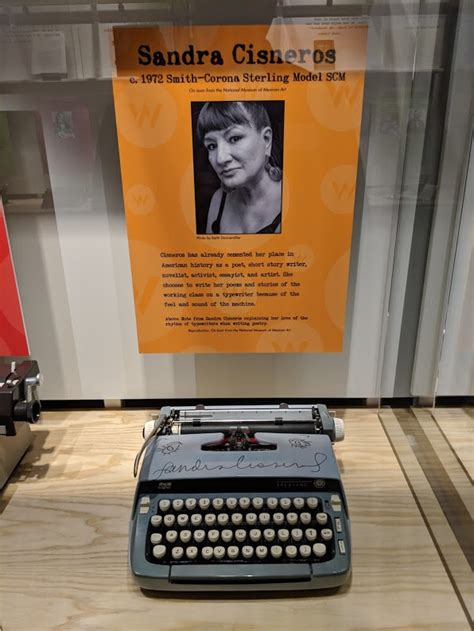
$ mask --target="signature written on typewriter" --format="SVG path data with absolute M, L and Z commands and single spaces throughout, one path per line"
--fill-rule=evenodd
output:
M 176 464 L 172 462 L 167 462 L 162 466 L 156 469 L 152 473 L 153 477 L 159 478 L 164 475 L 187 473 L 206 471 L 225 471 L 266 470 L 294 470 L 296 471 L 307 470 L 311 473 L 318 473 L 321 469 L 321 465 L 328 459 L 325 454 L 316 452 L 313 456 L 313 461 L 308 463 L 279 461 L 268 462 L 249 460 L 245 454 L 239 456 L 234 462 L 222 463 L 207 463 L 198 458 L 191 464 Z

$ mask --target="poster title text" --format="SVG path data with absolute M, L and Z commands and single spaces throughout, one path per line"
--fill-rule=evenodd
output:
M 292 63 L 303 64 L 308 62 L 316 64 L 324 63 L 332 64 L 336 63 L 336 50 L 332 48 L 303 48 L 282 50 L 278 49 L 255 49 L 253 44 L 237 43 L 232 47 L 232 61 L 237 64 L 259 65 Z M 196 49 L 191 43 L 183 50 L 152 50 L 148 44 L 141 44 L 138 48 L 138 64 L 146 66 L 150 65 L 159 66 L 196 66 L 208 64 L 213 65 L 224 65 L 224 58 L 220 50 L 206 50 Z

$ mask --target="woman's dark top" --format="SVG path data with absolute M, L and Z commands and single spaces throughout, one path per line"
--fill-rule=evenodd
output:
M 220 234 L 220 225 L 222 216 L 224 209 L 227 194 L 223 191 L 222 195 L 219 209 L 217 218 L 213 222 L 211 227 L 214 234 Z M 260 230 L 255 234 L 266 233 L 274 233 L 281 222 L 281 211 L 270 224 Z

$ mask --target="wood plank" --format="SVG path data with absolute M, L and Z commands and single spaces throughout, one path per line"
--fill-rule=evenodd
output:
M 474 594 L 471 569 L 434 493 L 418 461 L 413 448 L 400 425 L 399 420 L 392 410 L 383 410 L 380 415 L 383 424 L 419 504 L 420 508 L 426 519 L 433 537 L 450 573 L 464 607 L 472 622 L 474 611 Z
M 472 418 L 461 408 L 434 408 L 432 411 L 433 416 L 470 477 L 471 483 L 474 477 L 474 436 Z
M 460 464 L 451 446 L 435 421 L 429 409 L 412 408 L 413 415 L 415 415 L 434 449 L 442 462 L 446 472 L 463 502 L 472 519 L 474 519 L 474 488 L 465 471 Z M 474 425 L 470 432 L 474 432 Z
M 135 483 L 132 474 L 133 459 L 141 443 L 141 429 L 149 413 L 138 411 L 59 412 L 45 414 L 43 420 L 33 428 L 35 444 L 6 493 L 0 522 L 2 544 L 0 548 L 0 617 L 5 631 L 87 629 L 127 630 L 156 629 L 169 631 L 206 629 L 211 631 L 302 630 L 349 631 L 390 630 L 469 630 L 466 618 L 374 409 L 346 412 L 346 440 L 335 447 L 347 492 L 352 521 L 353 555 L 353 575 L 351 585 L 335 593 L 230 594 L 170 595 L 148 597 L 135 586 L 127 565 L 127 533 Z

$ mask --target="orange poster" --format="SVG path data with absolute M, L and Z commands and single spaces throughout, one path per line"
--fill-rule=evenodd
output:
M 343 343 L 364 80 L 367 27 L 362 19 L 341 19 L 260 26 L 115 27 L 114 38 L 117 68 L 113 86 L 140 353 L 212 352 L 339 352 Z

